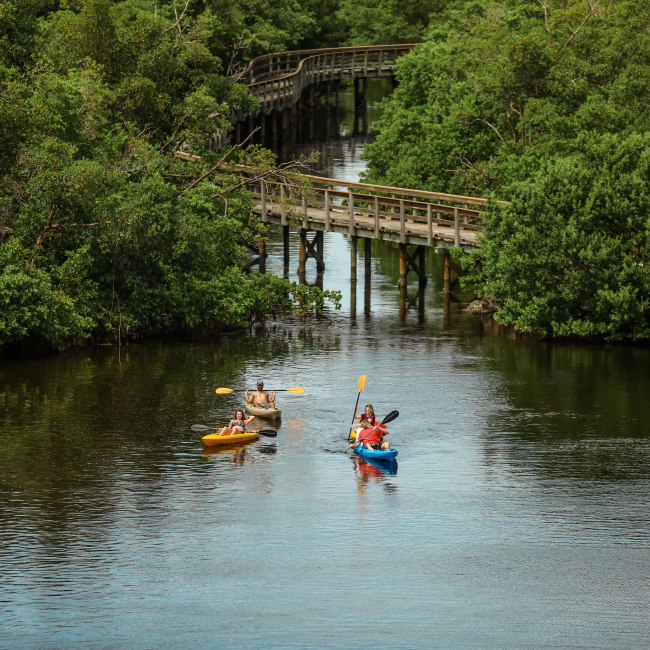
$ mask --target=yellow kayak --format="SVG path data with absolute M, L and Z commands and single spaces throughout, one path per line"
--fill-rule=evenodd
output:
M 257 431 L 248 431 L 244 433 L 225 435 L 219 435 L 218 433 L 206 435 L 202 439 L 203 443 L 207 446 L 225 445 L 228 444 L 248 442 L 253 440 L 258 437 Z

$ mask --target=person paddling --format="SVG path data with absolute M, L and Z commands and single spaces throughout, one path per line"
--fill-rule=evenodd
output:
M 247 389 L 245 392 L 245 397 L 247 404 L 252 404 L 258 408 L 265 408 L 276 409 L 275 402 L 276 391 L 272 389 L 272 395 L 269 395 L 268 391 L 264 391 L 264 384 L 261 380 L 257 382 L 257 390 L 253 392 L 249 397 Z
M 349 447 L 357 447 L 363 443 L 368 450 L 388 450 L 390 446 L 389 442 L 382 442 L 382 434 L 386 435 L 386 430 L 384 430 L 380 433 L 381 430 L 372 426 L 369 420 L 365 416 L 361 418 L 360 424 L 361 429 L 357 434 L 357 440 L 351 443 Z
M 371 426 L 377 425 L 376 418 L 373 406 L 371 404 L 367 404 L 364 409 L 364 413 L 358 416 L 356 410 L 353 419 L 357 419 L 361 420 L 364 418 L 366 418 Z M 380 425 L 381 429 L 381 435 L 388 435 L 389 431 L 387 429 L 385 425 Z M 355 429 L 361 425 L 352 424 L 350 429 Z
M 245 433 L 245 426 L 254 420 L 254 416 L 246 418 L 242 410 L 237 410 L 234 415 L 234 418 L 230 422 L 228 426 L 223 428 L 220 433 L 219 436 L 233 435 Z

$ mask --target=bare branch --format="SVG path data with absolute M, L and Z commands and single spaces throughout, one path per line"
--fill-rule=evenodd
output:
M 223 155 L 221 159 L 207 172 L 201 175 L 186 188 L 179 192 L 180 195 L 191 189 L 220 167 L 227 158 L 234 150 L 243 146 L 254 134 L 259 128 L 259 127 L 252 131 L 242 143 L 238 144 Z
M 543 7 L 544 11 L 544 16 L 545 28 L 548 34 L 549 32 L 550 34 L 550 30 L 548 26 L 548 5 L 547 0 L 541 1 L 542 0 L 537 0 L 539 4 Z
M 597 7 L 601 0 L 597 0 L 592 6 L 591 0 L 586 0 L 589 7 L 589 11 L 581 24 L 576 31 L 572 31 L 571 37 L 567 41 L 564 46 L 565 49 L 569 45 L 572 40 L 579 32 L 585 24 L 590 17 L 594 14 Z
M 505 141 L 497 129 L 492 125 L 488 122 L 484 120 L 479 118 L 475 118 L 475 119 L 468 123 L 468 126 L 477 121 L 484 123 L 494 130 L 503 143 Z
M 185 0 L 187 1 L 179 19 L 178 14 L 176 8 L 175 0 L 174 0 L 173 5 L 175 15 L 177 20 L 175 24 L 165 30 L 164 29 L 164 33 L 178 27 L 179 37 L 182 32 L 181 28 L 179 24 L 183 17 L 187 9 L 190 0 Z

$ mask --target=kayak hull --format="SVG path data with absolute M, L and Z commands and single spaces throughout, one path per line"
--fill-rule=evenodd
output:
M 354 447 L 353 450 L 356 455 L 373 460 L 378 460 L 386 462 L 393 462 L 398 455 L 398 451 L 394 449 L 390 449 L 385 451 L 377 450 L 368 450 L 363 444 L 358 447 Z
M 281 409 L 259 408 L 249 404 L 246 404 L 245 408 L 247 413 L 254 416 L 262 418 L 271 419 L 275 419 L 280 418 L 281 414 Z
M 203 443 L 207 446 L 227 445 L 252 441 L 259 437 L 257 432 L 253 431 L 239 434 L 221 436 L 217 433 L 207 435 L 202 438 Z

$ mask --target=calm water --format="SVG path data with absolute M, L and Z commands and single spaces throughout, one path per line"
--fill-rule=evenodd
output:
M 0 648 L 46 648 L 647 648 L 650 641 L 649 482 L 650 350 L 515 342 L 453 308 L 450 320 L 444 321 L 440 265 L 434 254 L 426 258 L 430 282 L 422 293 L 414 283 L 400 311 L 397 256 L 392 246 L 374 242 L 370 287 L 365 282 L 361 263 L 355 310 L 349 279 L 349 249 L 345 237 L 326 234 L 324 287 L 343 290 L 343 310 L 300 323 L 287 316 L 254 331 L 202 340 L 150 341 L 118 350 L 108 347 L 43 359 L 0 364 Z M 191 424 L 224 423 L 241 403 L 241 396 L 216 396 L 216 386 L 249 387 L 259 376 L 275 387 L 303 386 L 305 395 L 279 397 L 283 415 L 277 439 L 264 439 L 240 449 L 206 449 Z M 390 436 L 399 451 L 397 468 L 383 468 L 332 452 L 343 450 L 361 373 L 369 377 L 360 403 L 372 402 L 380 415 L 399 408 Z M 351 141 L 316 142 L 331 154 L 330 164 L 352 177 L 362 164 L 346 167 Z M 278 232 L 273 234 L 269 269 L 282 274 Z M 296 241 L 292 241 L 292 277 L 297 266 Z M 369 136 L 354 140 L 357 153 Z

